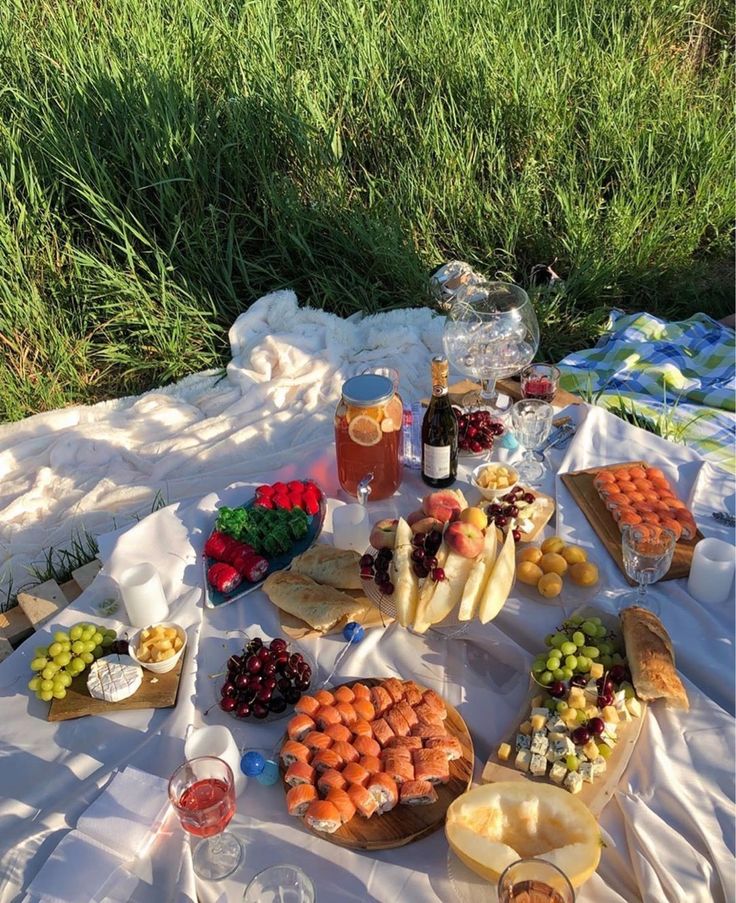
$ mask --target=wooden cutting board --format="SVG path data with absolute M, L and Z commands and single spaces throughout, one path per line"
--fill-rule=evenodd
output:
M 162 708 L 173 707 L 176 703 L 183 664 L 186 654 L 186 649 L 175 667 L 165 674 L 156 674 L 144 668 L 142 684 L 135 694 L 117 703 L 113 703 L 91 697 L 87 689 L 87 670 L 73 679 L 64 699 L 53 699 L 49 707 L 48 721 L 55 722 L 68 720 L 90 715 L 100 715 L 135 709 Z
M 593 483 L 594 476 L 602 470 L 614 470 L 618 468 L 638 465 L 647 466 L 646 462 L 638 461 L 629 461 L 560 475 L 563 482 L 612 557 L 630 584 L 637 584 L 626 575 L 623 563 L 621 536 L 619 529 L 611 514 L 606 508 Z M 685 578 L 689 575 L 694 547 L 704 536 L 698 529 L 695 539 L 688 541 L 681 539 L 676 545 L 671 568 L 661 580 Z
M 444 825 L 447 810 L 452 802 L 468 789 L 472 779 L 474 752 L 471 738 L 465 723 L 455 708 L 446 702 L 447 712 L 446 727 L 449 734 L 458 738 L 463 751 L 462 758 L 450 762 L 450 779 L 448 783 L 436 785 L 438 802 L 424 806 L 413 806 L 398 805 L 392 810 L 380 816 L 376 814 L 368 819 L 358 814 L 332 834 L 315 831 L 308 826 L 302 817 L 302 822 L 308 831 L 328 841 L 347 848 L 361 850 L 380 850 L 400 847 L 429 835 Z M 381 679 L 369 678 L 359 681 L 370 687 L 381 683 Z M 356 680 L 345 683 L 350 687 Z M 284 791 L 290 788 L 284 782 Z M 285 771 L 282 767 L 282 778 Z

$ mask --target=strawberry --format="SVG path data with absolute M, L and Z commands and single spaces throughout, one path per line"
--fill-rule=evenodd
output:
M 304 493 L 291 491 L 287 494 L 289 498 L 292 503 L 292 507 L 303 507 Z
M 293 480 L 288 483 L 287 486 L 289 493 L 294 492 L 302 493 L 304 490 L 304 485 L 301 481 Z
M 256 496 L 272 497 L 274 493 L 274 489 L 272 486 L 265 484 L 266 485 L 261 485 L 256 488 Z
M 321 501 L 322 497 L 322 493 L 320 489 L 317 484 L 310 480 L 304 482 L 304 489 L 305 495 L 307 492 L 316 494 L 317 501 Z
M 302 507 L 305 512 L 310 516 L 318 513 L 319 509 L 319 503 L 313 495 L 309 494 L 305 494 Z
M 261 496 L 256 498 L 253 506 L 257 506 L 269 509 L 274 509 L 274 497 Z
M 288 492 L 288 488 L 286 484 L 280 481 L 272 484 L 273 495 L 286 495 Z
M 273 502 L 275 507 L 287 510 L 292 510 L 293 505 L 291 500 L 287 494 L 283 493 L 284 494 L 278 494 L 273 497 Z
M 208 569 L 207 576 L 208 581 L 215 590 L 224 593 L 230 593 L 239 586 L 242 581 L 242 577 L 234 567 L 225 563 L 217 562 Z

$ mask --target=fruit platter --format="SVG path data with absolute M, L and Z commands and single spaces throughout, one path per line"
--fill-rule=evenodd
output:
M 289 723 L 279 756 L 289 816 L 298 817 L 309 830 L 338 845 L 355 849 L 376 850 L 402 846 L 440 829 L 450 803 L 467 790 L 472 776 L 474 754 L 469 732 L 460 715 L 434 691 L 412 682 L 390 678 L 355 681 L 303 696 L 295 708 L 296 713 Z
M 269 575 L 289 567 L 294 557 L 308 550 L 317 540 L 322 530 L 326 509 L 323 491 L 312 481 L 293 481 L 258 486 L 253 497 L 240 506 L 219 508 L 214 528 L 205 544 L 203 558 L 205 602 L 209 608 L 216 608 L 230 603 L 260 587 Z
M 360 575 L 365 584 L 367 594 L 376 601 L 381 610 L 398 619 L 401 625 L 421 635 L 436 625 L 454 628 L 477 617 L 484 624 L 496 617 L 509 595 L 514 582 L 515 566 L 515 542 L 512 532 L 501 536 L 482 508 L 468 505 L 461 491 L 443 490 L 425 495 L 421 508 L 404 518 L 382 520 L 375 524 L 371 534 L 371 546 L 360 560 Z
M 480 491 L 481 499 L 478 504 L 485 512 L 489 521 L 505 534 L 511 532 L 515 542 L 532 542 L 536 539 L 550 520 L 555 510 L 555 502 L 551 497 L 537 490 L 516 482 L 517 477 L 513 468 L 493 463 L 476 467 L 471 477 L 472 483 Z

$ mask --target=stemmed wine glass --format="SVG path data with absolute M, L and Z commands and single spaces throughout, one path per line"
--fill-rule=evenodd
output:
M 209 880 L 219 880 L 231 874 L 241 862 L 243 853 L 242 847 L 237 837 L 225 830 L 236 810 L 234 777 L 230 766 L 221 759 L 210 756 L 202 756 L 186 762 L 175 771 L 170 780 L 168 790 L 170 802 L 176 811 L 184 831 L 204 839 L 195 847 L 192 857 L 194 870 L 199 877 Z
M 514 431 L 519 442 L 526 450 L 522 459 L 516 466 L 520 481 L 533 485 L 541 480 L 546 470 L 543 459 L 534 453 L 544 444 L 551 431 L 554 409 L 550 403 L 534 399 L 522 399 L 514 404 L 511 415 Z
M 676 543 L 676 537 L 673 531 L 665 527 L 641 524 L 643 525 L 624 525 L 622 529 L 622 550 L 624 566 L 627 575 L 638 584 L 637 594 L 629 596 L 626 601 L 630 604 L 646 606 L 648 601 L 646 593 L 649 585 L 661 579 L 670 570 Z M 650 606 L 658 613 L 657 606 Z
M 459 292 L 446 320 L 443 335 L 443 345 L 448 358 L 459 371 L 481 382 L 480 404 L 499 418 L 504 414 L 497 403 L 496 380 L 514 375 L 531 362 L 539 346 L 539 327 L 532 303 L 524 290 L 512 283 L 489 282 L 467 287 Z

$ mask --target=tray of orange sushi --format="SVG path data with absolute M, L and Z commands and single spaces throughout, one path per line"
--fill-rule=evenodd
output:
M 371 850 L 399 847 L 432 833 L 443 825 L 448 806 L 468 788 L 472 775 L 474 754 L 470 735 L 460 715 L 434 691 L 409 680 L 371 678 L 317 691 L 301 698 L 289 723 L 279 756 L 288 814 L 302 819 L 306 828 L 332 842 L 349 848 Z
M 691 512 L 661 468 L 639 461 L 634 461 L 560 475 L 561 479 L 612 556 L 624 573 L 621 545 L 621 527 L 628 524 L 644 527 L 661 525 L 674 531 L 677 541 L 672 566 L 663 579 L 688 577 L 694 546 L 702 537 Z

